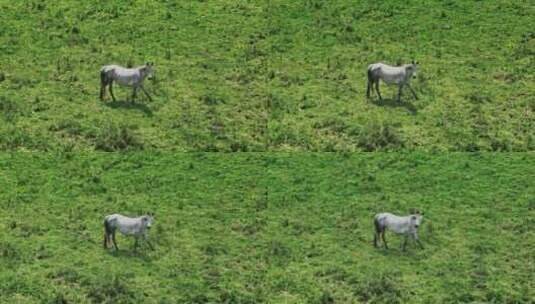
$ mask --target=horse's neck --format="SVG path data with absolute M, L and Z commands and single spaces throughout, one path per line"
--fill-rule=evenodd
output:
M 403 67 L 406 74 L 407 75 L 410 77 L 414 72 L 414 70 L 412 69 L 407 68 L 411 66 L 409 65 L 404 65 Z
M 145 67 L 141 67 L 139 70 L 140 75 L 142 80 L 146 78 L 148 74 Z

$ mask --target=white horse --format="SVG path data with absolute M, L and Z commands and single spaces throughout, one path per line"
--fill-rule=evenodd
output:
M 411 64 L 406 64 L 398 67 L 392 66 L 382 63 L 375 63 L 368 66 L 367 72 L 368 76 L 367 91 L 367 98 L 370 98 L 370 94 L 374 83 L 377 94 L 381 100 L 382 98 L 379 89 L 379 81 L 382 80 L 389 85 L 396 84 L 399 88 L 397 99 L 399 103 L 403 87 L 407 86 L 413 94 L 415 99 L 418 99 L 417 95 L 411 87 L 409 82 L 412 77 L 416 75 L 418 63 L 413 61 Z
M 127 68 L 117 65 L 107 65 L 102 67 L 100 71 L 101 82 L 100 99 L 104 101 L 105 95 L 105 90 L 106 86 L 109 86 L 109 91 L 112 97 L 113 101 L 115 101 L 115 99 L 112 88 L 114 81 L 122 86 L 133 87 L 132 101 L 135 99 L 138 88 L 142 90 L 151 101 L 153 100 L 143 86 L 144 78 L 152 78 L 154 71 L 153 67 L 154 67 L 153 63 L 147 62 L 145 65 L 134 68 Z
M 387 229 L 391 230 L 397 234 L 402 234 L 406 237 L 402 243 L 401 248 L 404 252 L 409 235 L 423 250 L 423 246 L 418 237 L 418 229 L 424 216 L 418 210 L 415 213 L 408 216 L 399 216 L 389 213 L 380 213 L 375 216 L 374 221 L 375 227 L 374 246 L 378 248 L 378 239 L 382 238 L 386 249 L 388 249 L 387 243 L 385 237 L 385 233 Z
M 123 235 L 130 236 L 135 236 L 135 241 L 134 250 L 137 249 L 139 238 L 143 238 L 152 250 L 153 248 L 147 237 L 147 232 L 151 227 L 154 220 L 153 214 L 149 213 L 148 215 L 144 215 L 140 217 L 134 218 L 127 217 L 119 214 L 114 214 L 106 216 L 104 222 L 105 233 L 104 236 L 104 248 L 108 248 L 108 244 L 112 240 L 116 250 L 119 250 L 116 242 L 115 235 L 117 228 Z

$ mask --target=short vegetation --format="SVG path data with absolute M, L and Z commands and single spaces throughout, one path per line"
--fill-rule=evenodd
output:
M 69 154 L 50 156 L 35 154 L 4 155 L 0 157 L 0 286 L 1 303 L 467 303 L 531 303 L 535 295 L 533 254 L 535 191 L 534 158 L 528 154 L 452 154 L 437 156 L 422 154 L 393 154 L 389 153 L 341 155 L 305 154 L 157 154 L 140 152 L 123 154 Z M 132 251 L 133 240 L 118 236 L 121 251 L 103 250 L 103 217 L 118 210 L 130 216 L 153 210 L 157 218 L 150 233 L 155 247 L 154 252 L 144 245 L 137 254 Z M 424 211 L 425 215 L 419 236 L 426 247 L 422 251 L 410 242 L 406 253 L 399 250 L 401 238 L 388 234 L 389 251 L 373 248 L 373 215 L 384 210 L 405 215 L 412 207 Z
M 535 56 L 534 1 L 259 0 L 109 1 L 36 0 L 18 1 L 0 0 L 0 303 L 534 303 L 535 154 Z M 388 234 L 390 250 L 373 248 L 373 215 L 385 211 L 403 215 L 415 208 L 426 213 L 419 235 L 426 248 L 421 250 L 410 244 L 407 253 L 399 250 L 401 238 Z M 103 216 L 113 213 L 135 216 L 146 212 L 156 213 L 152 237 L 155 248 L 132 252 L 133 240 L 118 236 L 121 250 L 103 249 Z M 137 66 L 149 61 L 155 63 L 155 78 L 145 84 L 154 101 L 139 94 L 136 102 L 127 101 L 132 89 L 113 87 L 117 101 L 99 101 L 101 65 Z M 420 99 L 416 100 L 406 91 L 400 102 L 395 101 L 396 87 L 381 86 L 383 100 L 366 98 L 366 66 L 379 60 L 392 65 L 420 61 L 420 70 L 411 83 Z
M 93 151 L 152 150 L 181 151 L 386 151 L 410 150 L 437 151 L 525 151 L 534 149 L 535 41 L 532 18 L 535 8 L 531 1 L 397 1 L 316 0 L 296 1 L 279 0 L 167 1 L 53 1 L 0 1 L 0 148 L 6 150 Z M 146 61 L 156 62 L 156 79 L 146 85 L 155 101 L 141 100 L 133 105 L 125 100 L 131 90 L 117 89 L 118 102 L 99 102 L 99 69 L 103 65 L 113 63 L 129 66 L 142 64 Z M 379 61 L 394 64 L 405 63 L 417 59 L 422 65 L 413 85 L 421 99 L 415 100 L 407 93 L 400 103 L 394 101 L 395 89 L 383 87 L 384 100 L 365 98 L 367 64 Z

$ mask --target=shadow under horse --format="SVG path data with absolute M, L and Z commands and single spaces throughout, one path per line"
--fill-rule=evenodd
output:
M 402 100 L 398 101 L 396 100 L 398 99 L 374 99 L 370 101 L 377 106 L 396 107 L 402 107 L 408 110 L 413 115 L 417 114 L 417 110 L 415 106 L 409 102 L 406 102 Z
M 137 103 L 126 101 L 113 101 L 111 102 L 105 102 L 104 104 L 109 107 L 111 108 L 118 109 L 116 108 L 131 109 L 138 110 L 142 112 L 147 116 L 152 116 L 153 114 L 149 107 L 142 103 Z

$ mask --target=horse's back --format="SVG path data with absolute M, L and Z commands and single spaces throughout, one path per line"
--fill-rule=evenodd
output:
M 135 75 L 138 73 L 138 69 L 134 68 L 126 68 L 122 66 L 113 64 L 111 65 L 106 65 L 101 68 L 102 73 L 103 72 L 108 72 L 113 71 L 116 76 L 118 76 L 122 77 Z
M 109 222 L 120 221 L 126 219 L 128 219 L 128 217 L 116 213 L 116 214 L 107 215 L 105 218 L 105 221 Z
M 385 212 L 383 213 L 379 213 L 375 215 L 375 219 L 380 219 L 393 216 L 396 216 L 390 213 Z
M 392 66 L 382 63 L 378 63 L 372 66 L 373 70 L 371 71 L 378 77 L 382 79 L 385 83 L 390 84 L 397 84 L 403 81 L 405 77 L 405 67 L 400 67 Z
M 368 70 L 371 71 L 377 71 L 377 70 L 382 68 L 382 67 L 387 65 L 381 62 L 377 62 L 379 63 L 373 63 L 368 66 Z
M 113 64 L 111 65 L 106 65 L 101 67 L 100 71 L 103 72 L 108 72 L 114 70 L 118 68 L 121 68 L 121 66 Z
M 133 218 L 121 215 L 122 214 L 113 214 L 105 217 L 105 222 L 110 224 L 111 226 L 119 229 L 122 233 L 126 235 L 131 234 L 135 234 L 139 228 L 141 222 L 139 218 Z
M 396 223 L 401 222 L 403 221 L 403 217 L 398 216 L 394 214 L 385 212 L 386 213 L 380 213 L 375 215 L 375 220 L 385 224 L 388 223 Z

